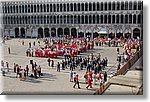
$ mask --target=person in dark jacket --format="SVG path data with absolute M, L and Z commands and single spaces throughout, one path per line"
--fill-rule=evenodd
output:
M 50 66 L 50 61 L 51 61 L 49 57 L 47 61 L 48 62 L 48 66 Z
M 107 72 L 105 72 L 104 75 L 104 82 L 108 81 L 107 80 Z
M 57 68 L 57 72 L 60 72 L 60 63 L 58 61 Z

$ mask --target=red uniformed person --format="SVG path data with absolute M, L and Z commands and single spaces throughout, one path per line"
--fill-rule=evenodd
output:
M 89 75 L 88 77 L 88 86 L 86 87 L 88 90 L 89 85 L 91 89 L 92 87 L 91 77 Z

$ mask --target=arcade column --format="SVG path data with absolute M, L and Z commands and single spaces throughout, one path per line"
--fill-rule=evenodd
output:
M 77 29 L 77 39 L 79 34 L 79 29 Z
M 93 38 L 93 30 L 91 33 L 91 38 Z
M 69 30 L 69 34 L 72 38 L 71 33 L 71 28 L 69 28 L 70 32 Z
M 21 28 L 19 26 L 19 37 L 21 37 L 21 30 L 20 32 Z
M 57 29 L 59 28 L 56 28 L 56 36 L 58 39 L 58 32 Z

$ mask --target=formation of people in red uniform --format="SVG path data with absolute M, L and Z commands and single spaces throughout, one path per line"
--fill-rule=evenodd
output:
M 52 39 L 51 42 L 47 39 L 44 40 L 45 45 L 43 47 L 40 45 L 40 41 L 38 41 L 39 45 L 39 47 L 34 50 L 31 48 L 31 44 L 29 42 L 29 47 L 26 52 L 27 57 L 28 56 L 31 56 L 44 57 L 57 58 L 57 56 L 65 56 L 72 57 L 86 51 L 86 50 L 93 49 L 94 47 L 94 41 L 88 40 L 84 38 L 78 38 L 74 39 L 68 39 L 66 40 L 62 39 L 64 40 L 60 39 Z

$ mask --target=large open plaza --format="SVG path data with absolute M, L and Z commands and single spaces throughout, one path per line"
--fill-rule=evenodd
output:
M 143 0 L 77 0 L 19 0 L 17 1 L 6 1 L 0 2 L 0 20 L 2 20 L 0 27 L 0 48 L 2 49 L 1 53 L 1 75 L 3 82 L 2 94 L 80 94 L 84 95 L 95 94 L 102 95 L 104 91 L 109 92 L 112 90 L 119 89 L 115 92 L 121 92 L 122 84 L 119 80 L 125 85 L 123 79 L 128 81 L 128 84 L 131 85 L 128 89 L 136 88 L 136 92 L 133 94 L 138 94 L 143 84 L 138 82 L 142 80 L 141 73 L 133 77 L 128 77 L 135 72 L 129 71 L 132 69 L 142 71 L 143 62 L 138 59 L 142 60 L 143 52 Z M 130 84 L 130 79 L 138 76 L 140 76 L 136 83 Z M 115 84 L 120 84 L 121 86 L 114 88 Z M 129 92 L 129 90 L 125 90 L 125 92 Z M 139 62 L 139 65 L 135 64 Z M 120 79 L 121 75 L 122 79 Z
M 55 63 L 55 66 L 52 70 L 52 68 L 48 66 L 47 59 L 48 58 L 28 57 L 26 56 L 25 52 L 28 47 L 28 44 L 29 42 L 38 41 L 35 39 L 14 39 L 10 40 L 7 40 L 4 45 L 0 45 L 4 47 L 4 60 L 5 62 L 9 62 L 10 70 L 3 79 L 4 79 L 3 93 L 11 94 L 16 93 L 14 94 L 25 93 L 34 94 L 38 93 L 45 94 L 43 93 L 56 94 L 94 94 L 97 88 L 98 90 L 99 86 L 99 82 L 95 82 L 98 84 L 92 86 L 94 87 L 90 89 L 86 89 L 87 84 L 85 84 L 84 80 L 83 73 L 85 73 L 86 69 L 85 70 L 81 70 L 78 68 L 75 69 L 75 73 L 76 71 L 79 75 L 79 77 L 80 85 L 81 89 L 73 88 L 74 83 L 69 81 L 69 76 L 70 70 L 68 69 L 62 70 L 59 72 L 56 71 L 56 66 L 57 62 L 65 58 L 61 56 L 60 56 L 57 58 L 53 58 L 53 59 Z M 95 55 L 101 54 L 101 58 L 107 57 L 108 59 L 108 68 L 107 66 L 105 70 L 108 72 L 108 78 L 110 74 L 111 75 L 112 72 L 116 72 L 117 66 L 117 56 L 116 47 L 111 47 L 103 46 L 105 47 L 95 46 L 94 49 L 93 49 L 81 54 L 81 56 L 86 56 L 91 54 L 92 52 Z M 28 77 L 26 81 L 20 81 L 20 79 L 18 78 L 16 78 L 16 73 L 13 72 L 13 64 L 16 63 L 25 68 L 26 65 L 30 65 L 29 66 L 31 72 L 31 68 L 30 61 L 32 59 L 37 62 L 38 65 L 41 65 L 43 76 L 40 78 L 36 79 Z M 8 47 L 10 47 L 12 53 L 8 54 Z M 22 40 L 24 40 L 25 44 L 26 45 L 22 45 Z M 34 47 L 38 46 L 36 42 L 36 46 Z

